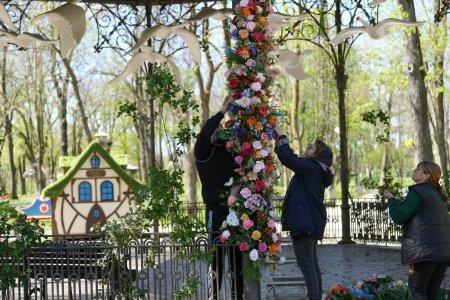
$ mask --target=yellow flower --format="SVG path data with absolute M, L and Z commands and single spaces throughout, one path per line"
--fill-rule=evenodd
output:
M 259 240 L 261 237 L 261 232 L 257 230 L 256 230 L 252 232 L 252 239 L 255 240 Z
M 243 221 L 250 219 L 249 218 L 247 214 L 242 214 L 241 218 L 239 218 Z

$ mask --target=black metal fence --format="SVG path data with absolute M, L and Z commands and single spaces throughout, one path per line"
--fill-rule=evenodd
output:
M 0 296 L 4 299 L 24 300 L 35 299 L 143 299 L 208 299 L 213 290 L 219 291 L 221 299 L 230 299 L 236 285 L 234 261 L 229 254 L 233 246 L 208 243 L 207 237 L 199 237 L 188 247 L 175 244 L 160 235 L 153 235 L 149 238 L 129 242 L 128 246 L 120 249 L 106 245 L 102 242 L 91 237 L 84 240 L 69 240 L 54 236 L 46 236 L 42 242 L 34 246 L 32 252 L 18 263 L 13 263 L 11 257 L 0 257 L 0 268 L 10 268 L 19 270 L 23 274 L 10 289 Z M 210 263 L 215 260 L 223 262 L 223 271 L 219 272 L 218 267 L 212 268 Z M 187 255 L 197 250 L 205 256 L 197 256 Z M 220 287 L 217 278 L 223 274 L 223 280 Z

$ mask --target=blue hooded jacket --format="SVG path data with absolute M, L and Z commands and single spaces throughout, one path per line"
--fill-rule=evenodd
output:
M 324 201 L 324 196 L 325 188 L 331 185 L 334 176 L 330 168 L 332 164 L 333 155 L 329 147 L 323 149 L 315 159 L 306 158 L 300 157 L 294 153 L 287 142 L 286 138 L 282 136 L 280 139 L 284 138 L 286 142 L 278 146 L 275 150 L 282 164 L 293 171 L 295 173 L 291 180 L 285 196 L 281 220 L 282 222 L 283 230 L 289 230 L 292 237 L 302 234 L 306 234 L 311 237 L 319 240 L 323 238 L 327 217 Z M 324 167 L 320 163 L 325 165 Z

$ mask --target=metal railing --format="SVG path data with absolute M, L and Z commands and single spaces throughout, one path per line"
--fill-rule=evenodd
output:
M 45 236 L 43 241 L 33 247 L 33 251 L 19 263 L 13 263 L 9 257 L 0 257 L 0 268 L 10 267 L 21 271 L 23 276 L 17 280 L 16 284 L 3 295 L 2 299 L 26 300 L 33 299 L 137 299 L 139 294 L 140 299 L 208 299 L 213 290 L 220 291 L 220 298 L 230 299 L 236 285 L 235 260 L 229 255 L 234 245 L 210 244 L 206 237 L 199 237 L 188 247 L 175 244 L 161 236 L 130 241 L 126 248 L 117 248 L 106 245 L 101 241 L 88 237 L 84 240 L 69 240 L 54 236 Z M 213 269 L 210 262 L 221 261 L 224 269 L 219 273 L 219 268 Z M 197 250 L 206 255 L 203 257 L 186 255 Z M 219 286 L 218 277 L 224 277 L 221 286 Z M 114 252 L 114 259 L 104 254 Z M 215 249 L 208 257 L 208 251 Z

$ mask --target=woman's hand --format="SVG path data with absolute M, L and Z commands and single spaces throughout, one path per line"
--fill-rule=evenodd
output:
M 384 190 L 383 194 L 385 199 L 389 199 L 393 197 L 394 197 L 392 193 L 390 191 L 386 190 Z
M 273 129 L 275 133 L 275 138 L 276 142 L 278 140 L 280 136 L 285 135 L 285 134 L 282 130 L 282 129 L 277 126 L 273 128 Z

